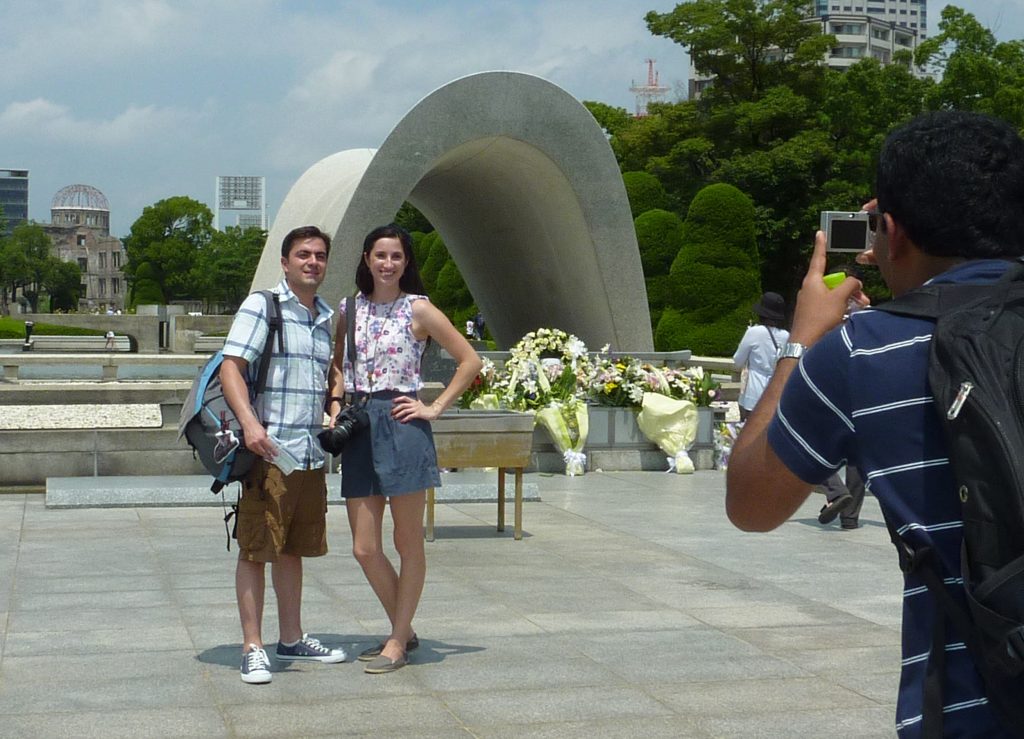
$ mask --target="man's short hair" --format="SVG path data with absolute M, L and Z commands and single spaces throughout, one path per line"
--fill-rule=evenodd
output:
M 965 112 L 943 111 L 924 114 L 893 130 L 883 145 L 878 162 L 876 190 L 879 210 L 888 213 L 901 225 L 918 248 L 930 255 L 973 259 L 1024 256 L 1024 139 L 1010 124 L 990 116 Z
M 319 238 L 324 242 L 328 255 L 331 247 L 331 240 L 329 236 L 316 226 L 309 225 L 298 227 L 290 231 L 283 239 L 281 250 L 281 256 L 287 259 L 290 253 L 293 244 L 299 242 L 314 238 Z

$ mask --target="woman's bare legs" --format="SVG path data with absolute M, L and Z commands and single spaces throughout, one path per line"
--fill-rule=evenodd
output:
M 425 501 L 425 490 L 393 497 L 389 500 L 394 526 L 394 545 L 400 557 L 400 571 L 397 582 L 394 613 L 389 615 L 392 622 L 392 631 L 385 643 L 382 655 L 394 661 L 405 653 L 405 646 L 414 634 L 412 623 L 424 585 L 426 570 L 423 524 Z
M 405 651 L 405 645 L 413 637 L 412 621 L 418 606 L 424 583 L 426 570 L 423 531 L 423 516 L 425 504 L 425 491 L 392 497 L 390 503 L 394 527 L 394 543 L 401 560 L 399 574 L 384 554 L 382 544 L 382 527 L 384 496 L 347 499 L 346 503 L 353 540 L 353 552 L 371 586 L 385 610 L 392 627 L 382 654 L 392 660 L 398 659 Z

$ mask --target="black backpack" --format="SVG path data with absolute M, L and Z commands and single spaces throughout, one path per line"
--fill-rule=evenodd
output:
M 210 492 L 216 494 L 228 483 L 243 479 L 256 460 L 256 456 L 245 448 L 240 423 L 224 396 L 219 374 L 224 357 L 221 350 L 211 356 L 193 382 L 190 392 L 182 407 L 179 423 L 179 441 L 183 436 L 208 472 L 214 477 Z M 250 402 L 254 404 L 257 398 L 265 389 L 275 335 L 277 336 L 279 353 L 284 354 L 283 327 L 278 294 L 265 290 L 260 292 L 266 301 L 268 332 L 261 355 L 255 384 L 249 386 Z
M 961 503 L 964 524 L 961 562 L 967 609 L 944 586 L 935 553 L 928 548 L 912 550 L 889 524 L 890 534 L 899 552 L 901 568 L 921 577 L 970 651 L 985 682 L 988 700 L 1008 729 L 1024 737 L 1024 262 L 1017 260 L 997 283 L 926 285 L 876 308 L 893 314 L 932 319 L 937 321 L 931 344 L 928 377 Z M 924 688 L 923 736 L 942 736 L 942 676 L 944 672 L 946 618 L 937 618 Z

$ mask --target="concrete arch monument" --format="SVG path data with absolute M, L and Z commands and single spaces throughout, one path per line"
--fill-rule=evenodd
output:
M 422 212 L 440 233 L 499 345 L 508 347 L 528 331 L 547 325 L 577 334 L 594 350 L 609 342 L 616 350 L 651 351 L 653 346 L 645 285 L 632 219 L 619 168 L 602 129 L 584 107 L 564 90 L 538 77 L 512 72 L 486 72 L 455 80 L 425 97 L 400 121 L 379 148 L 341 151 L 316 163 L 301 176 L 286 197 L 273 224 L 252 287 L 268 288 L 280 280 L 280 245 L 286 232 L 299 225 L 315 224 L 333 235 L 332 252 L 322 294 L 334 304 L 354 288 L 354 274 L 364 235 L 375 226 L 389 222 L 406 199 Z

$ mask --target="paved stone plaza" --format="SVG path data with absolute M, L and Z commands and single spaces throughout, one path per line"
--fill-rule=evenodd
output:
M 638 472 L 588 474 L 579 478 L 531 474 L 542 500 L 525 505 L 523 542 L 493 531 L 494 503 L 439 504 L 437 540 L 427 545 L 429 572 L 416 627 L 423 643 L 409 667 L 389 676 L 365 676 L 359 664 L 275 666 L 274 682 L 265 686 L 247 686 L 238 679 L 240 636 L 233 589 L 234 552 L 226 553 L 220 507 L 47 510 L 42 495 L 0 494 L 0 737 L 360 736 L 404 737 L 891 737 L 899 666 L 900 576 L 875 499 L 866 500 L 859 531 L 820 527 L 815 520 L 822 497 L 814 494 L 792 521 L 770 535 L 735 532 L 724 516 L 724 474 L 704 471 L 691 476 Z M 344 507 L 332 504 L 328 516 L 332 554 L 306 564 L 304 623 L 313 635 L 354 654 L 378 641 L 385 623 L 380 608 L 351 556 Z M 272 644 L 277 638 L 274 598 L 269 594 L 264 637 Z

